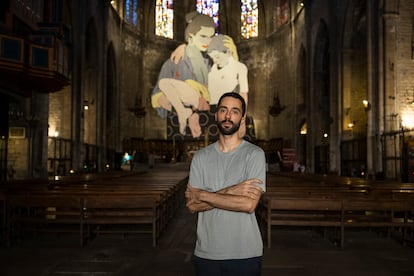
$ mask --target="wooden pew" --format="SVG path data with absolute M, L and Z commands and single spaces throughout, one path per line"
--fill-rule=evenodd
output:
M 264 212 L 262 211 L 260 216 L 262 220 L 262 230 L 265 223 L 267 236 L 267 244 L 268 248 L 271 248 L 271 238 L 272 226 L 297 226 L 328 227 L 340 227 L 341 223 L 342 201 L 336 199 L 316 198 L 291 198 L 269 197 L 264 200 L 263 205 Z
M 81 212 L 86 208 L 91 210 L 91 204 L 102 204 L 102 209 L 105 204 L 112 205 L 113 209 L 125 210 L 124 214 L 132 214 L 132 209 L 135 208 L 135 217 L 129 217 L 123 220 L 113 217 L 108 216 L 101 220 L 102 226 L 109 226 L 112 219 L 113 225 L 118 224 L 118 225 L 127 224 L 128 220 L 136 225 L 141 224 L 148 224 L 150 218 L 156 222 L 152 221 L 151 231 L 154 246 L 160 234 L 166 227 L 168 223 L 174 215 L 180 204 L 184 202 L 184 191 L 187 182 L 187 178 L 177 180 L 180 175 L 179 173 L 174 175 L 163 176 L 130 177 L 120 177 L 116 179 L 112 178 L 104 179 L 96 177 L 93 180 L 85 182 L 77 180 L 72 182 L 68 181 L 63 182 L 55 181 L 52 186 L 47 184 L 37 185 L 32 189 L 21 189 L 14 187 L 3 193 L 9 197 L 11 203 L 9 209 L 16 209 L 15 205 L 22 204 L 24 206 L 17 209 L 26 209 L 28 204 L 38 205 L 38 209 L 45 209 L 42 207 L 58 205 L 48 203 L 48 197 L 56 198 L 60 197 L 73 198 L 80 198 L 82 205 Z M 149 203 L 156 207 L 156 212 L 151 211 L 153 215 L 145 217 L 143 212 L 137 212 L 138 207 L 147 208 Z M 17 220 L 13 213 L 13 220 L 9 219 L 4 216 L 6 223 L 13 223 L 14 226 L 23 225 L 23 219 Z M 24 204 L 16 199 L 25 197 L 37 199 L 43 198 L 35 203 L 29 200 L 24 200 L 27 204 Z M 90 229 L 96 229 L 99 221 L 91 221 L 91 213 L 89 213 L 88 220 L 88 226 L 95 225 Z M 43 216 L 32 220 L 34 226 L 44 220 Z M 82 221 L 77 223 L 84 228 L 84 214 L 82 214 Z M 31 223 L 27 216 L 24 220 L 25 225 Z M 44 225 L 57 224 L 58 219 Z M 7 240 L 10 244 L 11 237 L 9 232 Z M 4 232 L 12 228 L 11 227 L 4 227 Z M 129 202 L 128 197 L 134 198 L 133 202 Z M 82 241 L 86 240 L 82 230 Z M 100 227 L 100 233 L 104 233 L 102 227 Z M 120 201 L 117 200 L 118 197 L 123 199 Z M 87 208 L 82 204 L 88 204 Z
M 50 192 L 58 193 L 88 195 L 132 195 L 151 196 L 159 203 L 160 213 L 160 227 L 159 231 L 162 232 L 167 226 L 169 222 L 173 217 L 178 209 L 184 201 L 184 193 L 188 177 L 177 179 L 182 174 L 178 174 L 173 177 L 161 175 L 151 176 L 145 175 L 144 177 L 140 176 L 136 178 L 123 177 L 122 179 L 113 180 L 109 182 L 102 181 L 98 181 L 85 184 L 79 183 L 75 183 L 60 185 L 56 184 Z
M 6 239 L 6 195 L 4 190 L 0 190 L 0 209 L 1 219 L 0 217 L 1 225 L 1 235 L 0 240 L 5 241 Z
M 97 234 L 106 233 L 113 233 L 117 232 L 124 233 L 152 233 L 152 243 L 155 248 L 159 236 L 160 226 L 160 219 L 161 217 L 159 205 L 152 197 L 148 197 L 135 195 L 90 195 L 88 196 L 84 196 L 84 218 L 84 222 L 88 229 L 92 228 L 92 232 Z M 112 226 L 128 226 L 132 225 L 134 228 L 125 228 L 117 229 Z M 149 225 L 150 229 L 142 229 L 138 227 L 143 225 Z
M 45 193 L 47 194 L 25 195 L 8 195 L 6 201 L 7 211 L 6 243 L 11 246 L 14 232 L 21 230 L 27 230 L 35 232 L 45 232 L 62 233 L 66 232 L 79 233 L 80 243 L 82 247 L 90 236 L 90 232 L 85 236 L 85 226 L 93 231 L 97 229 L 97 226 L 122 225 L 134 225 L 134 230 L 119 229 L 123 233 L 152 233 L 152 244 L 156 247 L 156 242 L 159 236 L 161 227 L 160 222 L 160 211 L 159 204 L 151 197 L 139 195 L 96 195 L 62 194 L 58 195 Z M 152 226 L 147 230 L 141 231 L 137 226 L 148 225 Z M 99 229 L 99 233 L 110 232 L 116 232 L 112 229 Z M 68 228 L 69 225 L 74 226 L 75 230 L 72 228 Z
M 344 229 L 347 228 L 363 227 L 372 228 L 386 228 L 389 237 L 393 228 L 399 228 L 402 232 L 402 241 L 405 241 L 407 230 L 413 227 L 414 224 L 408 220 L 409 213 L 413 211 L 412 201 L 406 200 L 380 199 L 347 199 L 343 201 L 343 223 L 341 227 L 341 247 L 343 247 L 345 239 L 344 235 L 345 233 Z M 400 217 L 396 215 L 400 213 Z
M 376 198 L 356 198 L 346 197 L 342 198 L 326 197 L 292 197 L 292 198 L 273 196 L 267 196 L 262 199 L 258 208 L 258 216 L 260 220 L 262 231 L 267 233 L 267 239 L 268 247 L 271 248 L 271 230 L 272 226 L 296 226 L 301 227 L 305 226 L 320 227 L 336 227 L 340 228 L 340 246 L 344 248 L 345 236 L 345 228 L 357 227 L 378 228 L 386 228 L 389 232 L 394 228 L 402 229 L 402 240 L 405 241 L 407 230 L 412 230 L 414 226 L 413 221 L 408 218 L 413 213 L 414 207 L 414 201 L 411 199 L 406 200 L 402 199 L 397 200 Z M 395 216 L 398 213 L 403 215 L 400 217 Z
M 58 233 L 70 232 L 79 234 L 80 245 L 84 246 L 84 239 L 82 207 L 82 201 L 81 197 L 68 196 L 64 195 L 12 195 L 6 195 L 6 244 L 11 245 L 14 234 L 22 234 L 19 232 L 28 230 L 36 232 L 44 231 Z M 67 227 L 72 225 L 73 228 Z

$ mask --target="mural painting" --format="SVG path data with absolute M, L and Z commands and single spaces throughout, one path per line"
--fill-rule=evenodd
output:
M 152 106 L 161 118 L 167 119 L 167 139 L 184 140 L 204 139 L 215 140 L 219 134 L 214 117 L 218 101 L 221 95 L 227 92 L 236 92 L 241 94 L 248 104 L 248 70 L 245 64 L 241 63 L 238 59 L 237 49 L 231 37 L 224 35 L 215 35 L 215 23 L 211 17 L 195 12 L 186 15 L 187 26 L 185 32 L 186 44 L 181 45 L 172 53 L 171 58 L 164 62 L 151 98 Z M 254 130 L 252 117 L 247 116 L 240 127 L 240 135 L 247 140 L 254 140 Z

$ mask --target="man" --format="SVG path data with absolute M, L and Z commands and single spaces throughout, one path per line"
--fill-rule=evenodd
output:
M 196 270 L 198 276 L 233 275 L 261 275 L 261 262 L 263 251 L 263 244 L 255 214 L 255 209 L 262 194 L 265 190 L 266 170 L 265 156 L 262 149 L 244 140 L 239 136 L 238 131 L 246 110 L 246 104 L 242 96 L 238 93 L 230 92 L 222 95 L 219 100 L 215 119 L 220 132 L 218 141 L 198 151 L 193 158 L 191 165 L 188 188 L 186 193 L 187 207 L 192 213 L 198 212 L 197 239 L 193 259 Z

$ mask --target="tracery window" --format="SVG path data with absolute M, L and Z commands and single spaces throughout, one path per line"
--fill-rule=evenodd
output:
M 156 2 L 155 21 L 155 34 L 158 36 L 164 37 L 172 39 L 173 37 L 173 21 L 174 17 L 173 4 L 173 0 L 157 0 Z
M 197 0 L 196 3 L 196 9 L 199 13 L 208 15 L 208 16 L 212 17 L 215 23 L 216 28 L 218 27 L 219 23 L 219 0 Z
M 137 8 L 138 4 L 137 3 L 138 0 L 126 0 L 125 3 L 125 21 L 135 26 L 137 26 L 137 16 L 138 18 Z
M 290 12 L 289 1 L 287 0 L 279 0 L 277 8 L 277 27 L 279 27 L 289 22 L 290 16 Z
M 241 0 L 241 34 L 242 38 L 248 39 L 250 38 L 257 37 L 258 35 L 258 9 L 257 0 Z
M 14 12 L 18 15 L 20 19 L 24 20 L 26 23 L 30 24 L 35 25 L 40 21 L 43 19 L 43 1 L 15 0 L 14 7 Z M 62 1 L 58 1 L 56 2 L 60 2 Z

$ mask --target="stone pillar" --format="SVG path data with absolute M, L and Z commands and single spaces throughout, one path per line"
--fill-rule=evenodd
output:
M 375 8 L 371 0 L 367 1 L 367 77 L 367 96 L 368 106 L 366 107 L 367 123 L 367 163 L 367 177 L 371 178 L 375 176 L 376 168 L 374 168 L 374 155 L 376 158 L 375 149 L 375 122 L 373 114 L 373 111 L 369 108 L 373 101 L 374 95 L 373 87 L 374 77 L 376 80 L 376 75 L 374 75 L 374 71 L 373 60 L 375 60 L 375 53 L 373 49 L 373 41 L 376 41 L 373 38 L 375 25 L 373 27 L 373 8 Z
M 396 67 L 395 69 L 397 54 L 397 32 L 399 17 L 395 10 L 392 9 L 393 4 L 390 4 L 391 8 L 385 7 L 383 18 L 383 39 L 382 43 L 383 51 L 383 69 L 384 99 L 383 97 L 384 103 L 379 106 L 380 110 L 384 106 L 383 114 L 384 128 L 384 133 L 390 133 L 399 130 L 400 119 L 398 117 L 397 94 L 395 82 L 396 82 Z M 384 147 L 386 157 L 387 156 L 394 156 L 398 153 L 394 152 L 400 148 L 399 141 L 396 139 L 391 139 L 384 141 L 386 143 Z M 399 163 L 395 160 L 392 162 L 388 162 L 384 164 L 385 173 L 387 177 L 398 178 Z

